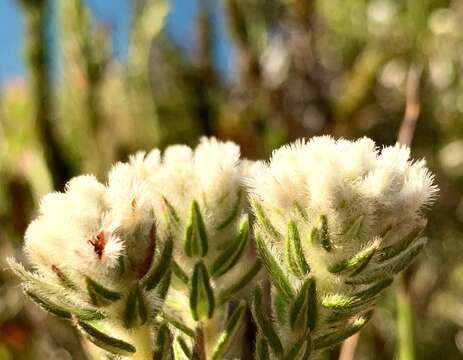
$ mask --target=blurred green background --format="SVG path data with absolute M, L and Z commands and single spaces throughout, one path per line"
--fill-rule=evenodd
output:
M 114 29 L 102 20 L 110 2 L 97 14 L 85 0 L 0 0 L 20 9 L 23 31 L 20 40 L 24 57 L 24 76 L 2 81 L 0 88 L 0 240 L 2 269 L 6 269 L 5 256 L 18 256 L 25 228 L 34 215 L 40 197 L 49 191 L 60 190 L 71 176 L 90 171 L 102 180 L 111 164 L 135 151 L 177 143 L 195 144 L 202 134 L 239 142 L 244 156 L 254 159 L 267 157 L 273 149 L 296 138 L 325 134 L 349 138 L 369 136 L 381 145 L 392 145 L 398 138 L 411 144 L 414 158 L 426 157 L 441 189 L 439 200 L 432 210 L 427 249 L 402 280 L 406 308 L 410 311 L 413 336 L 405 342 L 407 311 L 397 311 L 397 294 L 390 289 L 369 325 L 362 331 L 358 342 L 326 354 L 326 359 L 463 359 L 463 0 L 213 0 L 207 1 L 125 0 L 127 34 L 114 42 Z M 78 338 L 69 325 L 49 316 L 24 299 L 11 272 L 0 271 L 0 359 L 86 359 Z

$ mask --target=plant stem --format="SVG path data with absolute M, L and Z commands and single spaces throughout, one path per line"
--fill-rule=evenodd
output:
M 397 281 L 396 290 L 397 314 L 397 340 L 398 344 L 397 351 L 397 360 L 415 360 L 415 355 L 413 337 L 413 316 L 410 298 L 405 285 L 405 280 L 402 274 Z
M 405 277 L 403 273 L 398 278 L 395 291 L 397 304 L 397 324 L 398 346 L 397 354 L 398 360 L 414 360 L 415 356 L 413 340 L 413 320 L 410 295 L 408 291 L 409 277 Z M 415 64 L 411 64 L 407 77 L 406 105 L 404 117 L 398 135 L 398 143 L 411 147 L 412 141 L 415 133 L 417 120 L 420 114 L 420 98 L 419 93 L 421 81 L 422 67 Z

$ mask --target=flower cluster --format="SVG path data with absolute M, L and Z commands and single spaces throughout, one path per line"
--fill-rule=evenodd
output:
M 109 353 L 136 359 L 219 359 L 240 357 L 245 311 L 253 288 L 252 311 L 258 330 L 255 355 L 257 359 L 276 358 L 306 359 L 320 349 L 338 343 L 358 330 L 368 319 L 377 297 L 392 281 L 392 276 L 407 267 L 426 242 L 420 235 L 426 223 L 422 209 L 433 202 L 437 189 L 423 161 L 411 162 L 408 148 L 397 146 L 378 150 L 372 141 L 366 138 L 353 142 L 322 137 L 298 142 L 275 151 L 269 163 L 240 160 L 240 148 L 232 143 L 203 138 L 195 150 L 182 145 L 169 146 L 162 155 L 158 150 L 134 155 L 127 163 L 117 163 L 109 173 L 107 184 L 103 185 L 92 176 L 81 176 L 71 180 L 63 193 L 53 193 L 43 197 L 38 215 L 26 232 L 24 249 L 33 268 L 29 271 L 11 259 L 11 266 L 22 279 L 25 293 L 47 311 L 72 321 L 87 339 Z M 265 311 L 263 282 L 271 281 L 272 315 Z M 266 271 L 259 275 L 262 264 Z
M 272 280 L 273 310 L 276 317 L 275 325 L 262 318 L 263 336 L 277 358 L 290 349 L 296 353 L 319 350 L 345 339 L 367 322 L 378 294 L 392 283 L 393 276 L 409 265 L 427 241 L 420 235 L 426 223 L 422 210 L 433 202 L 438 190 L 423 161 L 411 162 L 409 148 L 398 145 L 378 150 L 370 139 L 363 138 L 353 142 L 342 140 L 336 141 L 329 137 L 319 137 L 306 141 L 300 141 L 276 150 L 268 163 L 255 163 L 248 181 L 249 191 L 257 221 L 255 228 L 257 250 Z M 266 332 L 274 333 L 275 336 L 265 336 Z

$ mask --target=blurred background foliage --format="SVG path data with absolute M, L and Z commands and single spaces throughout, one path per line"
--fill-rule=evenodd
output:
M 4 256 L 17 255 L 27 225 L 41 196 L 54 189 L 61 190 L 69 177 L 84 172 L 95 173 L 101 180 L 112 162 L 126 159 L 131 152 L 178 143 L 195 144 L 201 134 L 239 142 L 244 156 L 254 159 L 268 156 L 273 148 L 297 138 L 325 134 L 350 138 L 369 136 L 379 144 L 394 144 L 399 134 L 411 140 L 414 158 L 426 157 L 442 190 L 427 233 L 432 241 L 404 280 L 413 318 L 413 345 L 416 359 L 462 359 L 463 352 L 463 1 L 455 0 L 200 0 L 194 31 L 183 34 L 194 51 L 185 51 L 166 34 L 165 26 L 171 3 L 167 0 L 132 0 L 128 55 L 122 62 L 115 58 L 110 39 L 111 31 L 97 20 L 84 0 L 17 0 L 25 25 L 24 47 L 27 75 L 24 79 L 1 84 L 0 93 L 0 242 L 3 268 Z M 86 359 L 80 342 L 69 326 L 32 306 L 22 296 L 16 282 L 7 270 L 0 273 L 0 359 Z M 335 349 L 326 355 L 327 359 L 413 359 L 412 353 L 400 352 L 395 294 L 391 291 L 361 335 L 353 357 L 348 351 Z M 225 41 L 233 57 L 232 66 L 225 71 L 216 64 L 217 41 Z M 52 50 L 46 33 L 51 19 L 56 23 L 57 52 Z M 217 34 L 216 16 L 222 16 L 223 33 Z

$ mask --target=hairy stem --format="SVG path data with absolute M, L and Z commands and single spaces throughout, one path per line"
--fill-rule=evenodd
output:
M 397 360 L 415 360 L 415 355 L 413 339 L 413 317 L 410 297 L 406 289 L 404 277 L 401 275 L 397 282 L 396 290 L 397 312 L 397 337 L 398 341 L 397 356 Z

